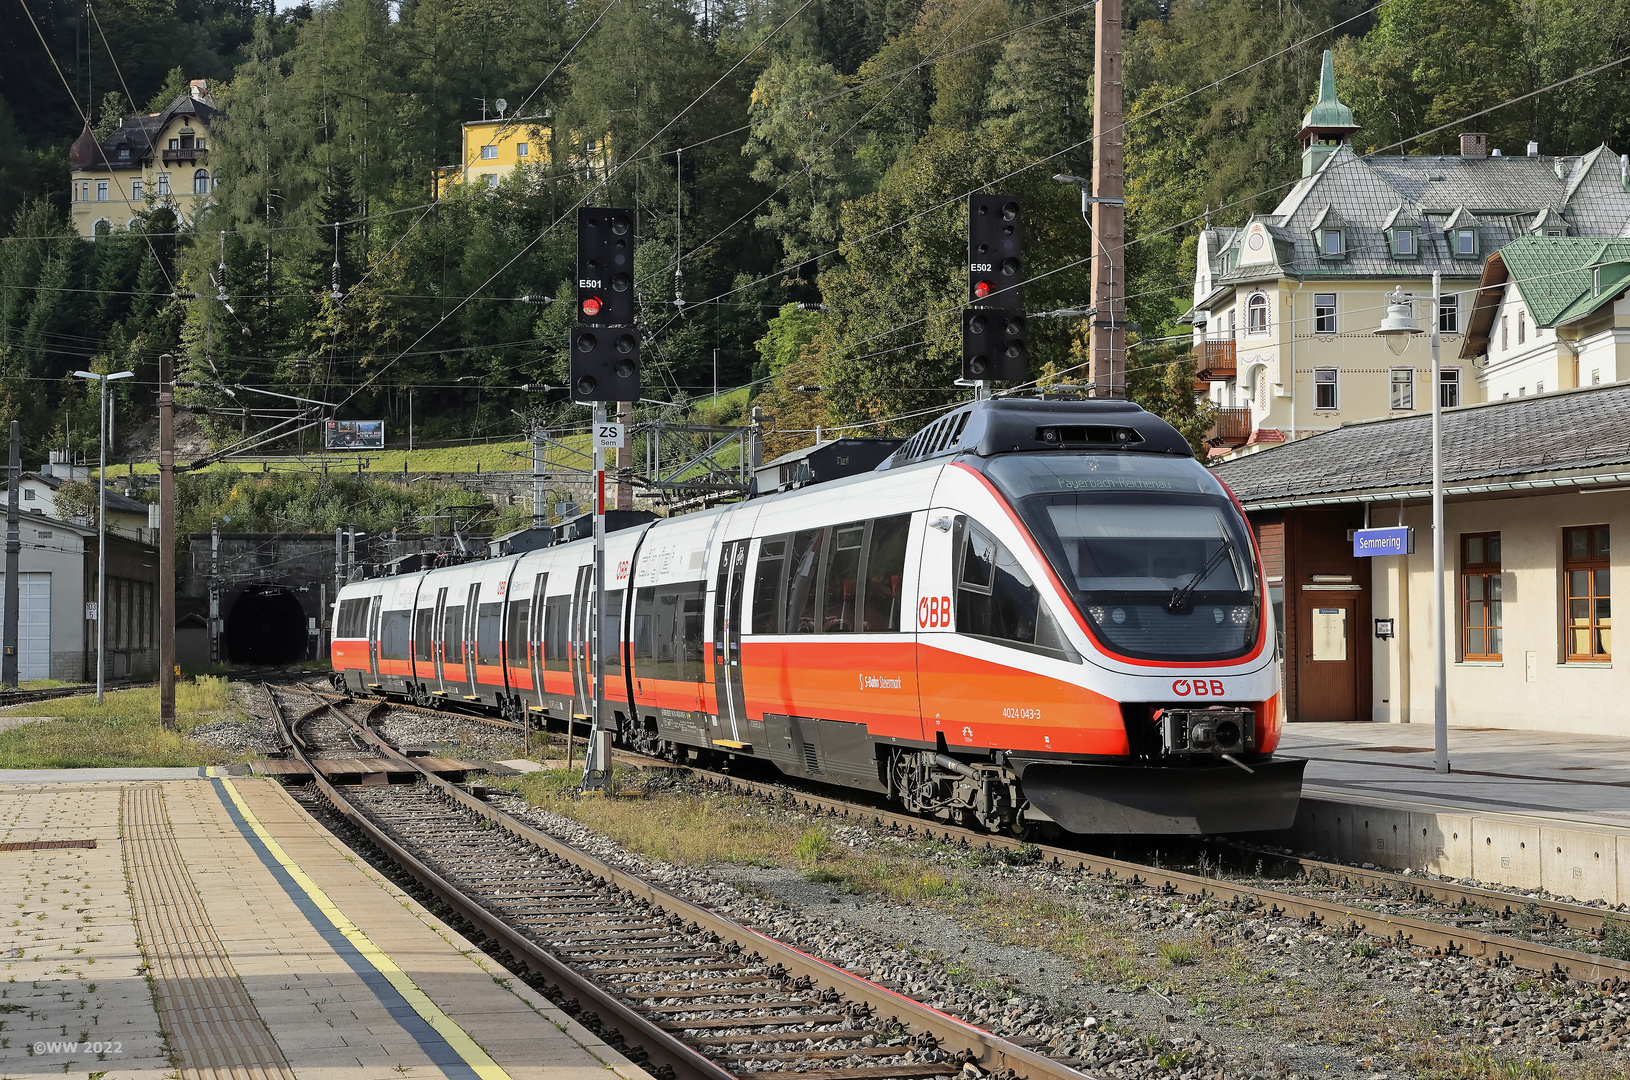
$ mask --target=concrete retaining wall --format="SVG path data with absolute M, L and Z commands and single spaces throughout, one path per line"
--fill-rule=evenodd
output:
M 1298 851 L 1315 851 L 1320 858 L 1357 863 L 1369 862 L 1390 869 L 1412 868 L 1449 876 L 1545 892 L 1583 902 L 1630 903 L 1630 833 L 1582 824 L 1508 815 L 1426 810 L 1304 796 L 1293 829 L 1277 835 L 1276 842 Z

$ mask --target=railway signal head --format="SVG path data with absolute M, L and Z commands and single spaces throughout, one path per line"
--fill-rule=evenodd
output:
M 1023 312 L 970 308 L 963 311 L 962 377 L 967 380 L 984 381 L 1022 382 L 1029 378 L 1025 317 Z
M 593 326 L 630 326 L 634 323 L 633 256 L 632 215 L 630 211 L 616 208 L 580 207 L 578 211 L 578 248 L 577 271 L 579 312 L 581 321 Z
M 1015 309 L 1021 307 L 1021 287 L 1023 279 L 1022 224 L 1018 199 L 1009 196 L 973 194 L 969 196 L 968 257 L 969 302 L 985 306 Z
M 572 329 L 569 362 L 572 400 L 579 403 L 637 401 L 641 392 L 638 332 L 632 328 L 608 328 L 579 326 Z

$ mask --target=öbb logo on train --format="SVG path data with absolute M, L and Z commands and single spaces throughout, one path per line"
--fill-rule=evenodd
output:
M 920 627 L 948 627 L 952 625 L 952 611 L 950 596 L 923 597 L 919 603 L 918 623 Z
M 1194 696 L 1199 697 L 1222 697 L 1225 693 L 1224 682 L 1219 679 L 1197 679 L 1178 679 L 1173 681 L 1172 686 L 1173 694 L 1180 697 Z

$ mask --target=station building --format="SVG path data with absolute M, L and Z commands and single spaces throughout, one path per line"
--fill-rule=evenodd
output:
M 1630 530 L 1630 440 L 1625 436 L 1630 384 L 1605 384 L 1484 402 L 1443 411 L 1443 431 L 1449 660 L 1447 691 L 1450 724 L 1620 736 L 1630 734 L 1630 664 L 1613 652 L 1612 585 Z M 1434 686 L 1430 415 L 1412 415 L 1361 421 L 1220 463 L 1215 468 L 1246 509 L 1262 550 L 1268 593 L 1276 618 L 1288 719 L 1295 721 L 1432 722 Z M 1360 527 L 1412 526 L 1414 554 L 1355 558 L 1350 532 Z
M 1198 371 L 1196 390 L 1219 407 L 1213 456 L 1239 455 L 1369 418 L 1416 415 L 1429 410 L 1434 392 L 1450 407 L 1630 377 L 1630 369 L 1594 359 L 1575 365 L 1566 345 L 1577 326 L 1541 335 L 1510 311 L 1510 342 L 1534 360 L 1502 349 L 1492 359 L 1473 347 L 1487 325 L 1470 326 L 1473 306 L 1488 303 L 1481 291 L 1498 284 L 1484 273 L 1492 255 L 1519 244 L 1532 291 L 1544 288 L 1544 273 L 1528 275 L 1540 252 L 1563 252 L 1563 261 L 1596 257 L 1619 267 L 1630 228 L 1630 161 L 1604 145 L 1581 155 L 1545 155 L 1537 142 L 1516 148 L 1489 147 L 1486 134 L 1462 133 L 1459 154 L 1361 153 L 1353 144 L 1362 121 L 1338 99 L 1332 57 L 1326 51 L 1319 98 L 1302 120 L 1301 176 L 1271 213 L 1252 215 L 1241 227 L 1206 226 L 1199 235 L 1190 322 Z M 1387 311 L 1387 294 L 1400 287 L 1411 299 L 1417 324 L 1428 323 L 1433 272 L 1441 274 L 1443 301 L 1438 320 L 1445 353 L 1440 385 L 1433 388 L 1424 349 L 1396 358 L 1376 331 Z

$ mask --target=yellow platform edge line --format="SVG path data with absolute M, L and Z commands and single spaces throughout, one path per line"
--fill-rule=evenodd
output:
M 327 895 L 281 847 L 256 817 L 230 779 L 222 777 L 222 783 L 247 822 L 273 855 L 332 924 L 402 995 L 411 1006 L 460 1056 L 484 1080 L 514 1080 L 508 1073 L 489 1056 L 462 1027 L 433 1002 L 393 960 L 348 919 Z

